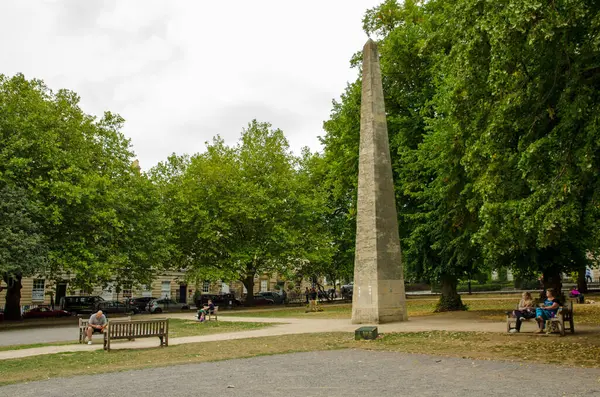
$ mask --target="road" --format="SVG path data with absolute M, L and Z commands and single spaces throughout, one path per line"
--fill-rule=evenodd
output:
M 10 330 L 4 330 L 0 332 L 0 346 L 4 346 L 24 344 L 31 344 L 69 341 L 78 340 L 78 329 L 77 325 L 72 326 L 58 326 L 39 328 L 30 328 Z
M 355 350 L 345 350 L 268 356 L 208 363 L 183 365 L 161 368 L 65 378 L 0 387 L 0 395 L 27 397 L 55 396 L 68 397 L 81 396 L 83 390 L 94 389 L 103 396 L 132 396 L 163 397 L 167 395 L 184 396 L 215 396 L 238 397 L 255 396 L 318 397 L 389 396 L 455 396 L 468 397 L 517 395 L 540 396 L 600 396 L 600 370 L 524 364 L 496 361 L 481 361 L 423 355 Z
M 72 324 L 68 325 L 57 325 L 45 326 L 41 325 L 36 327 L 20 328 L 13 329 L 9 328 L 0 330 L 0 346 L 5 346 L 25 344 L 47 343 L 58 342 L 73 341 L 78 340 L 78 332 L 77 319 L 74 319 Z M 183 311 L 185 312 L 165 313 L 158 315 L 154 315 L 146 314 L 133 317 L 133 319 L 146 319 L 162 317 L 177 318 L 193 318 L 193 312 L 189 311 Z

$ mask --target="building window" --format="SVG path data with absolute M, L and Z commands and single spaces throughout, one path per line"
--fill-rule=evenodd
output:
M 44 279 L 34 279 L 33 284 L 32 297 L 32 301 L 44 301 L 45 281 Z
M 209 281 L 205 281 L 203 282 L 202 291 L 203 293 L 207 293 L 210 292 L 210 283 Z
M 170 298 L 171 296 L 171 282 L 169 281 L 163 281 L 161 284 L 161 298 Z
M 122 292 L 123 298 L 131 298 L 132 296 L 132 285 L 126 285 L 125 287 L 124 285 Z
M 261 280 L 260 285 L 260 290 L 261 292 L 265 292 L 268 291 L 268 280 Z
M 152 297 L 152 288 L 150 284 L 145 284 L 147 285 L 143 285 L 142 296 L 143 297 Z
M 221 292 L 224 294 L 230 293 L 230 288 L 229 284 L 225 283 L 222 283 L 221 286 Z

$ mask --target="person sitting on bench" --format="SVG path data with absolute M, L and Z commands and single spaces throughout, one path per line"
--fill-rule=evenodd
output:
M 574 287 L 569 294 L 569 297 L 572 298 L 576 299 L 578 303 L 584 303 L 585 301 L 584 295 L 581 293 L 579 291 L 577 287 Z
M 100 309 L 97 313 L 92 314 L 88 322 L 88 326 L 86 330 L 86 337 L 84 341 L 89 345 L 93 344 L 92 343 L 92 333 L 103 333 L 105 328 L 108 323 L 106 317 Z
M 553 289 L 549 289 L 546 293 L 547 293 L 547 298 L 544 302 L 543 306 L 536 308 L 536 319 L 539 328 L 535 333 L 542 333 L 544 329 L 545 323 L 548 320 L 555 317 L 558 311 L 560 304 L 559 300 L 555 298 Z
M 531 293 L 527 292 L 524 292 L 518 306 L 518 309 L 513 311 L 512 315 L 516 320 L 516 327 L 510 330 L 511 333 L 515 333 L 520 332 L 521 325 L 523 320 L 528 319 L 535 318 L 535 311 L 534 302 Z
M 214 311 L 215 307 L 211 299 L 208 300 L 208 305 L 199 310 L 198 314 L 198 318 L 200 322 L 206 321 L 205 320 L 206 314 L 210 314 L 208 315 L 214 314 Z

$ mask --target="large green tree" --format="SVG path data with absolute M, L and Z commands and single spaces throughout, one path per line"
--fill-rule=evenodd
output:
M 74 287 L 89 291 L 95 286 L 106 284 L 125 275 L 148 280 L 154 273 L 149 270 L 166 263 L 168 249 L 162 236 L 166 223 L 159 209 L 159 197 L 145 176 L 132 166 L 133 156 L 129 141 L 120 133 L 124 119 L 108 112 L 100 119 L 87 115 L 80 109 L 77 95 L 65 89 L 54 93 L 39 80 L 26 80 L 21 74 L 10 78 L 0 75 L 0 179 L 16 192 L 26 192 L 20 195 L 30 202 L 28 216 L 37 227 L 36 232 L 42 235 L 46 250 L 45 261 L 32 261 L 26 267 L 23 262 L 0 263 L 0 271 L 7 283 L 7 313 L 18 313 L 21 278 L 38 274 L 57 280 L 66 279 Z
M 445 77 L 439 91 L 439 113 L 445 115 L 445 122 L 456 134 L 465 138 L 462 162 L 477 198 L 476 206 L 481 221 L 476 240 L 483 250 L 485 260 L 493 266 L 511 266 L 517 273 L 528 274 L 543 271 L 546 286 L 561 290 L 561 272 L 584 270 L 587 251 L 596 251 L 600 245 L 598 231 L 600 226 L 599 193 L 600 142 L 598 128 L 598 74 L 600 10 L 596 1 L 560 1 L 553 3 L 506 1 L 489 2 L 469 0 L 457 2 L 446 14 L 455 35 L 453 47 L 444 65 Z
M 378 36 L 402 245 L 408 278 L 421 277 L 442 282 L 441 309 L 461 308 L 462 304 L 456 292 L 456 282 L 484 268 L 511 267 L 518 275 L 528 276 L 542 271 L 547 287 L 561 288 L 560 273 L 571 270 L 582 272 L 588 261 L 588 252 L 598 252 L 599 241 L 598 170 L 597 74 L 599 10 L 596 1 L 558 1 L 549 6 L 538 2 L 468 0 L 464 1 L 406 1 L 402 4 L 389 0 L 366 12 L 363 27 L 367 33 Z M 331 175 L 338 179 L 331 192 L 345 191 L 354 198 L 357 159 L 360 94 L 358 81 L 347 88 L 340 103 L 335 103 L 330 120 L 325 123 L 325 154 Z M 352 214 L 355 204 L 352 200 L 345 213 Z M 353 62 L 360 61 L 360 55 L 354 55 Z
M 208 144 L 205 152 L 188 158 L 173 156 L 153 169 L 153 178 L 160 184 L 164 198 L 170 205 L 169 213 L 173 220 L 173 240 L 176 247 L 179 266 L 187 271 L 188 277 L 200 280 L 240 280 L 247 289 L 247 303 L 252 305 L 255 275 L 276 272 L 284 274 L 299 269 L 309 263 L 326 260 L 327 244 L 316 238 L 321 223 L 319 218 L 321 211 L 309 185 L 310 177 L 303 169 L 303 161 L 292 154 L 281 130 L 271 128 L 270 124 L 253 121 L 243 131 L 239 141 L 235 146 L 227 146 L 219 136 Z
M 47 249 L 44 236 L 41 232 L 39 224 L 34 220 L 39 209 L 36 202 L 29 197 L 25 189 L 0 180 L 0 268 L 2 272 L 2 278 L 7 285 L 7 301 L 19 302 L 21 290 L 20 286 L 23 275 L 29 275 L 43 268 L 47 257 Z M 7 305 L 5 311 L 5 318 L 14 319 L 20 317 L 20 309 L 18 305 Z

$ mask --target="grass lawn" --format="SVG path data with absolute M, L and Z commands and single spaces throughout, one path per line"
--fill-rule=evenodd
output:
M 312 318 L 347 319 L 351 318 L 351 304 L 324 304 L 319 306 L 325 310 L 321 312 L 305 313 L 306 307 L 293 307 L 261 309 L 226 313 L 225 316 L 246 317 L 287 318 Z M 463 302 L 469 307 L 469 311 L 474 318 L 495 321 L 501 321 L 505 319 L 505 312 L 513 309 L 520 299 L 520 294 L 508 295 L 493 294 L 487 295 L 480 294 L 469 296 L 462 295 Z M 408 316 L 413 317 L 435 315 L 434 310 L 438 299 L 429 297 L 410 297 L 407 301 Z M 575 304 L 574 309 L 575 324 L 596 325 L 600 325 L 600 305 Z M 600 302 L 600 297 L 592 295 L 590 298 Z
M 374 341 L 354 341 L 351 333 L 329 333 L 279 336 L 189 344 L 160 348 L 133 350 L 115 350 L 108 353 L 102 351 L 66 353 L 0 361 L 0 385 L 59 377 L 110 372 L 239 358 L 285 353 L 353 348 L 359 349 L 428 354 L 476 359 L 495 359 L 515 361 L 561 364 L 569 366 L 600 367 L 600 341 L 595 334 L 559 338 L 554 336 L 511 335 L 468 332 L 419 332 L 415 333 L 387 334 Z
M 241 322 L 208 321 L 201 323 L 191 320 L 173 319 L 169 319 L 169 337 L 174 338 L 192 336 L 213 334 L 230 332 L 245 331 L 253 330 L 267 327 L 273 325 L 268 323 Z
M 202 323 L 196 321 L 179 319 L 169 319 L 169 337 L 174 338 L 232 332 L 253 330 L 271 326 L 271 324 L 267 323 L 241 322 L 231 322 L 209 321 Z M 17 345 L 5 346 L 0 346 L 0 351 L 15 350 L 49 346 L 77 344 L 78 340 L 68 341 Z M 101 343 L 100 337 L 96 334 L 97 343 Z M 112 343 L 126 342 L 126 340 L 118 340 Z M 73 334 L 77 335 L 77 328 L 74 328 Z

